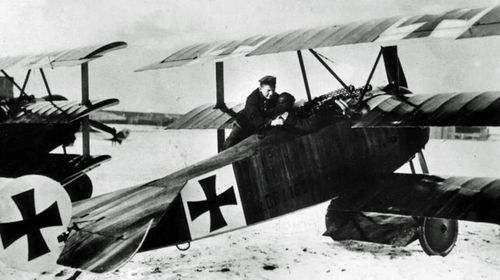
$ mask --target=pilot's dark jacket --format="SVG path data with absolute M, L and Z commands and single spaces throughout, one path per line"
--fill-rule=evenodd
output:
M 240 111 L 236 117 L 237 122 L 245 129 L 252 130 L 250 131 L 254 132 L 258 131 L 264 128 L 266 124 L 267 124 L 279 114 L 277 108 L 275 108 L 278 96 L 276 93 L 273 93 L 269 99 L 266 99 L 260 92 L 258 87 L 247 97 L 244 109 Z
M 273 93 L 269 99 L 266 99 L 260 92 L 258 87 L 248 96 L 244 108 L 238 113 L 234 115 L 236 121 L 230 134 L 224 143 L 223 148 L 226 149 L 232 146 L 253 134 L 264 129 L 268 124 L 282 112 L 276 105 L 278 96 L 276 93 Z
M 320 119 L 318 115 L 314 113 L 306 117 L 297 116 L 296 112 L 293 108 L 292 110 L 288 111 L 288 116 L 284 122 L 283 126 L 287 131 L 298 134 L 305 134 L 319 129 L 320 125 Z

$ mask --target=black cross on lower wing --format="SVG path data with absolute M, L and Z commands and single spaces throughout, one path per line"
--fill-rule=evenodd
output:
M 34 189 L 32 189 L 13 196 L 12 197 L 20 212 L 23 220 L 14 222 L 4 223 L 0 223 L 0 236 L 3 244 L 3 248 L 6 249 L 13 243 L 23 236 L 27 234 L 28 250 L 28 262 L 38 257 L 50 252 L 50 251 L 41 233 L 40 229 L 53 226 L 60 226 L 62 223 L 59 210 L 56 202 L 37 215 L 36 213 L 34 195 Z
M 206 179 L 198 180 L 208 200 L 201 201 L 187 202 L 191 218 L 193 221 L 201 215 L 208 211 L 209 211 L 210 215 L 210 233 L 216 230 L 226 226 L 227 224 L 221 212 L 220 207 L 226 205 L 237 205 L 236 197 L 233 186 L 232 186 L 221 194 L 219 195 L 216 194 L 216 175 L 205 178 Z

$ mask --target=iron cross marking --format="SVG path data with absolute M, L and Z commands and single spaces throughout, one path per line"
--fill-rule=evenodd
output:
M 201 215 L 209 211 L 210 213 L 210 233 L 216 230 L 226 226 L 227 224 L 221 212 L 220 207 L 226 205 L 237 205 L 236 197 L 233 186 L 232 186 L 221 194 L 219 195 L 216 194 L 216 175 L 214 175 L 198 181 L 199 182 L 208 200 L 200 201 L 195 201 L 187 203 L 191 217 L 192 222 Z
M 40 229 L 53 226 L 60 226 L 62 223 L 59 210 L 56 202 L 38 214 L 36 214 L 34 195 L 34 189 L 33 189 L 11 196 L 20 211 L 23 219 L 20 221 L 4 223 L 0 223 L 0 236 L 5 250 L 13 243 L 25 235 L 27 235 L 28 249 L 28 262 L 38 257 L 50 252 L 50 251 L 41 233 Z

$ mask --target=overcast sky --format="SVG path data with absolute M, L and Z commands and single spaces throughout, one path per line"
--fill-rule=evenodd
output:
M 215 92 L 214 64 L 210 63 L 179 68 L 134 73 L 133 70 L 164 58 L 177 48 L 191 43 L 240 38 L 258 34 L 270 34 L 286 30 L 400 15 L 435 13 L 459 7 L 480 7 L 500 4 L 492 0 L 476 1 L 422 1 L 406 0 L 374 1 L 370 0 L 354 1 L 323 0 L 301 1 L 280 0 L 276 1 L 108 1 L 86 0 L 82 1 L 54 0 L 50 1 L 0 1 L 0 50 L 3 56 L 47 51 L 121 40 L 126 41 L 130 47 L 110 54 L 90 64 L 91 98 L 118 97 L 122 102 L 116 109 L 128 110 L 183 113 L 195 106 L 214 101 Z M 411 42 L 400 44 L 400 55 L 409 85 L 416 92 L 427 93 L 453 91 L 499 90 L 500 64 L 500 38 L 487 38 L 438 43 Z M 278 90 L 289 91 L 301 99 L 305 95 L 295 52 L 281 54 L 231 60 L 225 63 L 226 101 L 242 101 L 251 90 L 256 87 L 258 78 L 267 74 L 278 76 Z M 358 86 L 363 83 L 379 49 L 378 45 L 361 45 L 319 50 L 334 60 L 336 68 L 345 80 Z M 79 68 L 60 68 L 47 73 L 53 92 L 75 100 L 80 98 Z M 316 61 L 306 55 L 305 60 L 310 77 L 313 94 L 318 95 L 339 87 Z M 28 93 L 44 95 L 41 79 L 37 76 L 28 86 Z M 373 79 L 375 84 L 385 84 L 384 71 L 378 71 Z M 22 80 L 22 71 L 13 71 L 17 80 Z

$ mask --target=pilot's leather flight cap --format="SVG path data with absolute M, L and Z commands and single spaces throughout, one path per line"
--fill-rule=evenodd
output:
M 275 87 L 276 83 L 276 77 L 268 75 L 267 75 L 259 79 L 260 84 L 266 84 Z

